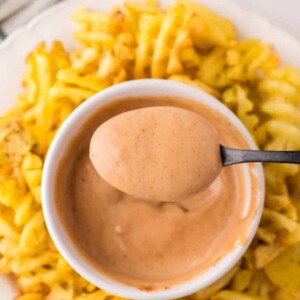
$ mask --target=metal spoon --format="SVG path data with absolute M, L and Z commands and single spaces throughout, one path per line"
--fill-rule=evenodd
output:
M 228 148 L 222 145 L 221 146 L 221 154 L 223 166 L 227 166 L 240 163 L 254 162 L 273 163 L 287 163 L 300 164 L 300 151 L 271 151 L 251 150 L 247 150 Z

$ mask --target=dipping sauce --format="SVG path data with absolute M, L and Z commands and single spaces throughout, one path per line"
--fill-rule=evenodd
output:
M 150 107 L 126 112 L 106 121 L 97 129 L 92 138 L 90 146 L 90 158 L 99 175 L 114 187 L 137 198 L 159 201 L 171 201 L 185 198 L 205 189 L 215 180 L 222 168 L 219 137 L 217 132 L 206 119 L 188 110 L 174 107 Z
M 214 182 L 205 190 L 181 201 L 164 203 L 160 205 L 131 196 L 116 189 L 99 176 L 89 157 L 89 145 L 93 134 L 98 127 L 106 121 L 122 113 L 146 107 L 169 106 L 186 109 L 202 116 L 216 129 L 221 144 L 244 149 L 248 148 L 243 137 L 228 118 L 209 107 L 197 102 L 176 97 L 159 96 L 152 98 L 134 98 L 115 100 L 101 107 L 80 130 L 82 131 L 69 146 L 63 159 L 60 164 L 60 174 L 57 184 L 57 208 L 62 224 L 67 230 L 74 244 L 88 263 L 105 275 L 125 284 L 146 290 L 165 289 L 190 279 L 207 270 L 233 249 L 237 241 L 243 243 L 247 240 L 249 227 L 258 205 L 251 197 L 256 198 L 258 190 L 258 180 L 250 171 L 255 168 L 255 164 L 237 165 L 223 168 Z M 177 175 L 184 179 L 184 174 L 179 174 L 183 166 L 178 166 Z M 187 205 L 191 210 L 184 210 Z

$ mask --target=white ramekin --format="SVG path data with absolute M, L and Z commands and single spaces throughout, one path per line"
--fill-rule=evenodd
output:
M 255 172 L 258 178 L 259 192 L 257 195 L 251 195 L 253 201 L 257 201 L 257 210 L 249 228 L 247 242 L 242 244 L 237 242 L 235 248 L 213 266 L 203 273 L 196 277 L 179 285 L 171 287 L 170 289 L 154 291 L 142 291 L 137 288 L 125 285 L 110 278 L 102 274 L 81 256 L 79 252 L 73 245 L 66 231 L 60 222 L 56 208 L 54 188 L 56 183 L 59 179 L 58 174 L 58 166 L 61 159 L 67 146 L 83 125 L 99 107 L 108 102 L 115 99 L 132 96 L 133 97 L 143 96 L 172 95 L 194 100 L 205 104 L 226 115 L 242 134 L 248 143 L 250 148 L 255 149 L 255 143 L 247 130 L 241 122 L 229 109 L 216 99 L 202 91 L 184 84 L 166 80 L 146 79 L 126 82 L 106 89 L 93 96 L 78 107 L 68 118 L 60 128 L 52 143 L 48 152 L 44 166 L 42 182 L 42 203 L 45 220 L 50 234 L 57 248 L 69 264 L 83 277 L 98 287 L 117 295 L 132 299 L 149 300 L 157 300 L 172 299 L 184 296 L 205 288 L 209 286 L 215 282 L 228 272 L 238 261 L 247 249 L 254 236 L 260 220 L 262 212 L 264 199 L 264 178 L 262 165 L 257 163 Z

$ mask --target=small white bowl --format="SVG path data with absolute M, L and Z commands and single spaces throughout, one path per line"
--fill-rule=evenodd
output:
M 43 171 L 42 188 L 42 203 L 46 224 L 50 234 L 56 246 L 62 255 L 71 266 L 83 277 L 98 287 L 117 295 L 132 299 L 149 300 L 156 300 L 173 299 L 185 296 L 208 287 L 219 279 L 224 275 L 235 265 L 245 252 L 253 238 L 261 218 L 264 200 L 264 176 L 261 164 L 256 164 L 256 173 L 259 186 L 259 193 L 256 195 L 251 195 L 252 201 L 257 201 L 257 209 L 249 229 L 246 243 L 237 243 L 235 248 L 213 266 L 203 273 L 190 280 L 165 290 L 149 291 L 143 291 L 137 288 L 123 284 L 112 279 L 99 272 L 87 261 L 82 256 L 74 246 L 64 227 L 60 222 L 57 212 L 54 192 L 56 183 L 58 179 L 58 166 L 61 159 L 67 146 L 80 130 L 81 126 L 104 104 L 115 99 L 127 97 L 155 96 L 162 95 L 177 96 L 182 97 L 203 103 L 226 115 L 242 134 L 249 145 L 250 149 L 256 149 L 255 143 L 247 130 L 238 118 L 224 105 L 216 99 L 202 91 L 184 84 L 166 80 L 145 79 L 126 82 L 109 88 L 96 94 L 77 108 L 68 118 L 60 128 L 51 145 L 47 155 Z

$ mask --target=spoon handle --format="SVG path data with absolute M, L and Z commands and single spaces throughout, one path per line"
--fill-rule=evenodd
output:
M 234 164 L 250 162 L 278 163 L 289 163 L 300 164 L 300 151 L 272 151 L 250 150 L 245 150 L 228 148 L 222 145 L 221 146 L 221 154 L 223 166 L 228 166 Z

